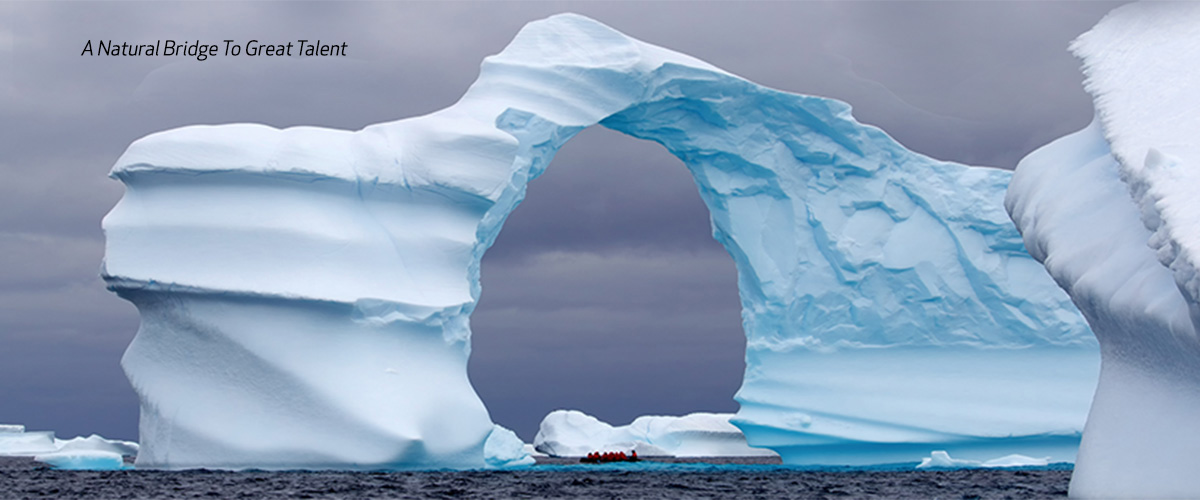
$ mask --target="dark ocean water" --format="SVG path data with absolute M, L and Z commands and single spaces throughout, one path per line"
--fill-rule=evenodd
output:
M 908 468 L 891 470 L 834 469 L 808 470 L 761 463 L 685 463 L 681 461 L 594 466 L 568 465 L 566 461 L 544 460 L 539 465 L 519 470 L 367 473 L 359 472 L 231 472 L 199 470 L 187 471 L 54 471 L 28 459 L 0 459 L 0 499 L 42 498 L 153 499 L 162 498 L 297 498 L 301 499 L 418 498 L 654 498 L 941 499 L 1025 499 L 1066 498 L 1070 468 L 920 471 Z

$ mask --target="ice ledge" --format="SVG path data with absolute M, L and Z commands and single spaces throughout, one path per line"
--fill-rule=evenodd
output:
M 381 327 L 394 323 L 415 324 L 441 327 L 451 318 L 461 315 L 467 303 L 446 307 L 440 307 L 367 298 L 350 301 L 340 301 L 314 297 L 264 292 L 213 289 L 179 284 L 137 280 L 104 275 L 108 289 L 124 297 L 141 293 L 206 296 L 231 301 L 271 303 L 281 301 L 310 303 L 315 306 L 347 310 L 354 322 L 372 326 Z

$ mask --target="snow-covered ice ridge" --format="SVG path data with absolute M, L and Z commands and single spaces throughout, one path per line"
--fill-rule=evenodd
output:
M 683 416 L 640 416 L 628 425 L 613 426 L 592 416 L 576 410 L 557 410 L 548 414 L 541 423 L 533 445 L 538 452 L 560 457 L 582 457 L 592 452 L 636 451 L 639 456 L 707 457 L 756 456 L 776 456 L 770 450 L 749 447 L 741 431 L 730 423 L 733 414 L 695 413 Z
M 1072 459 L 1097 371 L 1096 341 L 1066 296 L 1028 255 L 1001 205 L 1010 172 L 942 162 L 908 151 L 879 129 L 856 122 L 844 102 L 771 90 L 687 56 L 637 41 L 586 17 L 566 13 L 528 24 L 502 53 L 484 59 L 478 79 L 455 105 L 432 114 L 367 127 L 355 132 L 302 127 L 279 130 L 259 125 L 191 126 L 150 135 L 133 143 L 111 171 L 128 189 L 104 221 L 107 243 L 104 276 L 110 288 L 137 306 L 143 322 L 122 363 L 142 402 L 140 467 L 352 468 L 479 467 L 528 462 L 515 435 L 494 426 L 467 379 L 471 314 L 480 295 L 480 260 L 531 182 L 572 135 L 596 123 L 664 145 L 689 168 L 710 211 L 714 237 L 727 248 L 737 267 L 748 353 L 740 411 L 733 420 L 753 446 L 772 448 L 788 463 L 873 463 L 915 461 L 938 449 L 969 460 L 1016 453 Z
M 1096 394 L 1088 419 L 1071 485 L 1071 496 L 1087 498 L 1200 498 L 1200 477 L 1193 471 L 1200 438 L 1196 416 L 1200 414 L 1200 279 L 1197 275 L 1200 252 L 1200 63 L 1200 5 L 1192 3 L 1140 3 L 1117 8 L 1073 44 L 1072 49 L 1083 62 L 1087 89 L 1094 97 L 1097 119 L 1082 131 L 1063 137 L 1023 158 L 1016 171 L 1005 202 L 1030 251 L 1070 295 L 1098 336 L 1103 360 Z

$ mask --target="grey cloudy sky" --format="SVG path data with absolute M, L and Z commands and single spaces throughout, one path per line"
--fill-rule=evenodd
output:
M 275 126 L 316 125 L 350 129 L 434 111 L 453 103 L 474 80 L 481 58 L 499 51 L 524 23 L 563 11 L 585 14 L 637 38 L 686 53 L 769 87 L 847 100 L 860 121 L 878 125 L 912 149 L 940 159 L 1011 169 L 1026 152 L 1088 123 L 1092 108 L 1066 44 L 1116 6 L 1110 3 L 978 3 L 470 2 L 254 3 L 0 2 L 0 422 L 58 431 L 60 436 L 94 433 L 136 439 L 137 401 L 117 363 L 139 324 L 134 307 L 106 291 L 97 274 L 104 248 L 99 221 L 121 196 L 123 188 L 105 174 L 130 141 L 157 130 L 196 123 L 258 122 Z M 685 168 L 659 146 L 594 127 L 564 146 L 544 177 L 532 183 L 527 201 L 515 211 L 483 265 L 483 295 L 472 321 L 475 336 L 470 375 L 495 420 L 531 440 L 542 415 L 555 408 L 576 408 L 620 424 L 638 415 L 737 410 L 732 398 L 741 381 L 744 341 L 733 264 L 709 235 L 708 215 Z M 79 56 L 86 40 L 257 40 L 320 39 L 349 45 L 345 59 L 137 58 Z

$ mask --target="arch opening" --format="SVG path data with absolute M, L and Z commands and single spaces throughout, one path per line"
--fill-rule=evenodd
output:
M 708 215 L 680 162 L 658 145 L 599 127 L 590 127 L 565 145 L 513 215 L 482 262 L 480 302 L 472 317 L 472 352 L 469 368 L 472 384 L 495 422 L 513 430 L 527 442 L 532 442 L 542 418 L 555 409 L 577 409 L 617 426 L 642 415 L 681 415 L 694 412 L 734 413 L 738 408 L 733 399 L 744 370 L 744 346 L 735 271 L 723 249 L 712 238 Z M 637 177 L 636 186 L 612 181 Z

